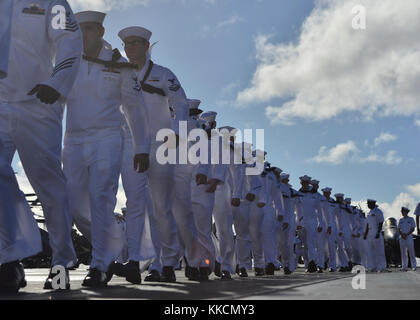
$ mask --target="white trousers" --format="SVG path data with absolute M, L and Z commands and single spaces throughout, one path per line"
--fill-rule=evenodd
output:
M 13 0 L 2 0 L 0 3 L 0 79 L 6 77 L 8 69 L 8 64 L 10 47 L 11 25 L 11 19 L 13 4 Z
M 402 263 L 402 268 L 407 268 L 408 264 L 408 259 L 407 252 L 408 252 L 411 264 L 411 268 L 415 268 L 417 267 L 414 247 L 414 242 L 411 234 L 405 240 L 401 238 L 399 239 L 401 253 Z
M 63 106 L 57 104 L 51 105 L 42 104 L 36 100 L 21 102 L 16 102 L 12 104 L 0 102 L 0 139 L 3 143 L 3 155 L 8 163 L 11 163 L 16 150 L 18 151 L 21 162 L 30 183 L 41 203 L 52 250 L 52 265 L 73 266 L 77 260 L 71 238 L 71 217 L 68 206 L 68 199 L 66 189 L 66 180 L 63 173 L 61 163 L 62 124 Z
M 384 270 L 386 267 L 386 261 L 384 266 L 385 255 L 384 246 L 384 241 L 382 235 L 377 239 L 373 238 L 368 238 L 369 244 L 368 243 L 370 254 L 368 257 L 368 269 L 371 270 L 378 270 L 376 271 Z
M 148 189 L 148 181 L 146 173 L 139 173 L 134 170 L 133 165 L 134 152 L 132 139 L 128 138 L 124 138 L 123 151 L 123 157 L 121 173 L 122 182 L 127 201 L 126 202 L 126 230 L 128 253 L 128 259 L 134 261 L 141 261 L 150 258 L 151 253 L 143 254 L 142 253 L 145 249 L 151 247 L 151 237 L 145 237 L 146 228 L 150 229 L 150 219 L 147 218 L 146 209 L 146 202 L 147 198 L 146 193 L 150 192 Z M 149 241 L 149 243 L 142 243 L 145 241 Z
M 362 235 L 359 239 L 359 246 L 360 250 L 361 262 L 362 266 L 366 269 L 369 269 L 369 264 L 368 262 L 371 255 L 370 248 L 370 244 L 368 239 L 364 240 Z
M 317 262 L 317 249 L 316 245 L 317 239 L 317 226 L 313 225 L 313 226 L 308 225 L 303 227 L 301 235 L 303 244 L 304 244 L 304 255 L 305 267 L 308 267 L 309 262 L 312 261 Z
M 296 227 L 295 223 L 289 223 L 288 227 L 284 231 L 282 228 L 283 222 L 279 222 L 277 229 L 278 237 L 278 241 L 280 249 L 281 257 L 281 263 L 283 267 L 287 267 L 290 271 L 294 271 L 296 267 L 296 259 L 294 251 L 294 247 L 296 236 Z
M 197 232 L 197 238 L 199 246 L 199 249 L 197 253 L 189 263 L 191 267 L 208 267 L 212 270 L 214 270 L 216 255 L 215 245 L 212 239 L 212 215 L 215 199 L 215 194 L 206 192 L 208 185 L 201 185 L 197 186 L 194 179 L 191 183 L 191 201 L 195 224 Z
M 176 223 L 172 212 L 172 208 L 174 196 L 174 169 L 173 165 L 161 165 L 157 162 L 156 153 L 159 144 L 153 143 L 152 142 L 150 154 L 150 167 L 147 172 L 153 204 L 153 206 L 155 221 L 160 241 L 161 251 L 161 261 L 163 266 L 169 266 L 174 267 L 178 265 L 181 252 Z
M 265 268 L 264 252 L 262 232 L 262 226 L 264 215 L 263 209 L 256 206 L 257 202 L 255 199 L 250 206 L 250 222 L 249 227 L 250 225 L 251 247 L 252 251 L 254 268 Z
M 175 195 L 172 210 L 179 233 L 179 238 L 189 265 L 193 263 L 196 267 L 199 266 L 199 261 L 193 261 L 195 257 L 199 257 L 199 246 L 197 238 L 197 232 L 194 220 L 194 215 L 192 210 L 191 197 L 191 183 L 196 180 L 194 175 L 193 177 L 194 170 L 194 166 L 189 164 L 176 164 L 174 171 L 174 185 Z
M 239 268 L 245 268 L 249 270 L 253 269 L 252 268 L 251 249 L 251 240 L 249 227 L 250 221 L 250 203 L 251 204 L 248 200 L 241 201 L 240 207 L 232 207 L 233 216 L 233 220 L 236 236 L 236 244 L 235 242 L 237 263 L 239 266 Z
M 351 237 L 352 259 L 351 257 L 352 262 L 357 264 L 361 264 L 360 245 L 360 240 L 359 242 L 360 236 L 359 238 Z
M 219 241 L 220 258 L 221 270 L 233 273 L 235 269 L 234 254 L 235 256 L 235 247 L 233 229 L 233 217 L 231 201 L 231 190 L 229 184 L 222 184 L 217 186 L 215 193 L 215 202 L 213 210 L 213 217 L 215 222 L 218 241 Z
M 0 264 L 23 259 L 34 255 L 41 251 L 42 247 L 40 235 L 37 224 L 23 194 L 19 189 L 14 172 L 10 165 L 3 156 L 2 152 L 3 146 L 0 140 Z
M 320 232 L 317 232 L 316 237 L 317 256 L 317 260 L 316 262 L 319 267 L 324 268 L 325 262 L 325 249 L 327 245 L 327 237 L 326 228 L 322 228 L 324 229 Z
M 275 210 L 272 202 L 267 204 L 263 208 L 264 214 L 262 224 L 262 237 L 264 252 L 264 258 L 266 267 L 269 263 L 273 263 L 276 268 L 280 267 L 280 263 L 278 260 L 278 241 L 277 232 L 278 222 L 276 216 Z
M 70 208 L 74 223 L 81 233 L 91 240 L 92 246 L 92 256 L 91 267 L 106 272 L 111 262 L 116 261 L 124 246 L 125 236 L 121 225 L 117 223 L 114 212 L 116 204 L 116 196 L 118 189 L 119 176 L 121 168 L 122 152 L 122 135 L 116 134 L 96 142 L 76 145 L 65 145 L 63 152 L 63 166 L 67 181 L 67 187 L 70 203 Z
M 331 234 L 327 235 L 328 256 L 328 261 L 329 267 L 333 269 L 337 269 L 337 233 L 335 229 L 331 229 Z

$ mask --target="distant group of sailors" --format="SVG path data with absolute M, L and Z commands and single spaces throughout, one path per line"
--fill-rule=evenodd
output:
M 164 143 L 191 144 L 180 132 L 180 121 L 187 121 L 189 133 L 195 128 L 203 129 L 209 141 L 225 139 L 221 132 L 217 133 L 216 112 L 199 110 L 200 100 L 188 99 L 176 76 L 168 69 L 152 62 L 150 41 L 152 32 L 142 27 L 128 27 L 119 31 L 129 62 L 103 38 L 105 13 L 85 10 L 74 15 L 66 0 L 41 1 L 36 5 L 29 0 L 1 1 L 1 44 L 0 93 L 0 291 L 14 292 L 27 285 L 20 261 L 41 251 L 39 231 L 10 166 L 14 155 L 17 150 L 25 172 L 42 205 L 52 250 L 52 266 L 64 266 L 65 270 L 65 288 L 70 288 L 69 269 L 78 263 L 71 237 L 72 223 L 92 243 L 92 259 L 89 271 L 81 285 L 88 287 L 105 287 L 113 275 L 123 276 L 129 283 L 142 283 L 140 262 L 152 259 L 145 281 L 176 282 L 175 270 L 181 257 L 185 257 L 187 278 L 193 281 L 207 281 L 212 272 L 221 279 L 230 280 L 235 271 L 243 278 L 253 268 L 256 276 L 271 275 L 281 266 L 287 275 L 296 270 L 298 257 L 302 255 L 308 272 L 349 271 L 354 264 L 361 264 L 371 271 L 386 270 L 382 232 L 383 214 L 372 199 L 367 201 L 371 211 L 366 215 L 341 194 L 335 194 L 335 200 L 331 198 L 331 188 L 322 189 L 323 195 L 318 192 L 319 182 L 306 175 L 300 178 L 302 187 L 297 192 L 289 184 L 289 175 L 265 162 L 262 174 L 248 176 L 247 171 L 259 156 L 264 163 L 265 151 L 245 152 L 253 146 L 235 142 L 235 128 L 228 126 L 221 127 L 230 133 L 227 150 L 233 160 L 239 149 L 243 161 L 223 163 L 223 150 L 213 150 L 210 143 L 205 160 L 197 164 L 161 165 L 156 156 L 162 143 L 154 140 L 161 129 L 172 128 L 176 136 Z M 127 200 L 124 219 L 116 219 L 114 212 L 120 175 Z M 400 224 L 404 244 L 410 249 L 411 221 L 403 220 Z M 56 5 L 65 8 L 65 28 L 54 27 L 53 21 L 57 13 Z M 52 267 L 43 289 L 56 289 L 54 280 L 60 273 Z M 64 145 L 62 149 L 62 121 L 65 106 L 67 111 Z

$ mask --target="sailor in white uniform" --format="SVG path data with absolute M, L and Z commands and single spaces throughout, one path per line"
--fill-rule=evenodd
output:
M 242 143 L 243 163 L 241 166 L 240 174 L 243 176 L 238 179 L 242 179 L 242 186 L 241 190 L 238 189 L 238 198 L 232 198 L 232 204 L 233 220 L 236 237 L 236 255 L 238 274 L 241 277 L 248 277 L 247 270 L 252 270 L 251 247 L 251 241 L 249 227 L 250 201 L 246 199 L 246 194 L 250 188 L 251 176 L 246 174 L 246 168 L 250 166 L 247 163 L 252 161 L 252 144 L 244 142 Z
M 199 275 L 198 264 L 196 263 L 196 268 L 191 268 L 190 261 L 198 255 L 199 250 L 197 236 L 197 232 L 194 220 L 193 212 L 191 206 L 191 184 L 195 179 L 194 174 L 195 170 L 195 166 L 187 161 L 187 163 L 177 163 L 174 170 L 175 188 L 175 196 L 173 206 L 173 213 L 179 232 L 181 242 L 184 247 L 185 256 L 187 260 L 188 264 L 186 273 L 189 280 L 199 280 Z M 189 117 L 187 125 L 187 134 L 189 134 L 192 130 L 197 128 L 199 115 L 203 112 L 199 107 L 201 101 L 196 99 L 189 99 Z M 185 143 L 187 148 L 192 144 L 187 139 L 187 137 L 180 136 L 180 150 L 183 143 Z
M 298 197 L 296 201 L 297 223 L 297 229 L 302 230 L 301 234 L 304 245 L 304 252 L 305 264 L 307 268 L 306 272 L 310 273 L 319 272 L 320 270 L 316 264 L 317 256 L 316 240 L 318 227 L 321 223 L 320 211 L 316 210 L 316 200 L 311 192 L 310 183 L 311 179 L 312 178 L 306 175 L 301 177 L 300 178 L 302 187 L 299 191 Z
M 253 175 L 251 178 L 250 188 L 246 196 L 246 199 L 251 202 L 250 209 L 250 222 L 249 224 L 251 240 L 251 246 L 255 276 L 259 277 L 264 275 L 264 271 L 265 264 L 263 242 L 261 230 L 264 214 L 263 208 L 267 203 L 266 183 L 261 173 L 260 175 Z M 266 154 L 266 152 L 261 150 L 255 150 L 253 155 L 259 163 L 263 162 Z
M 161 258 L 156 261 L 151 269 L 161 273 L 161 282 L 176 282 L 174 267 L 178 265 L 181 248 L 176 223 L 172 211 L 174 196 L 174 166 L 170 164 L 160 164 L 157 152 L 162 143 L 156 140 L 158 131 L 162 129 L 172 128 L 179 138 L 179 121 L 188 121 L 189 115 L 189 105 L 186 95 L 177 78 L 170 69 L 155 64 L 151 59 L 151 53 L 150 40 L 152 32 L 142 27 L 134 26 L 122 29 L 118 35 L 124 41 L 125 49 L 129 61 L 138 65 L 135 76 L 139 87 L 143 88 L 144 96 L 148 110 L 152 143 L 151 148 L 150 168 L 148 172 L 149 183 L 152 194 L 153 203 L 161 245 Z M 154 281 L 158 278 L 156 273 L 146 277 L 144 281 Z M 172 118 L 170 108 L 174 111 L 175 122 Z M 157 262 L 161 262 L 160 266 Z
M 367 218 L 367 227 L 365 231 L 364 238 L 369 239 L 370 258 L 368 264 L 368 271 L 374 271 L 380 272 L 386 270 L 386 262 L 384 263 L 385 258 L 384 243 L 382 232 L 382 227 L 384 220 L 383 213 L 376 205 L 376 200 L 372 199 L 367 200 L 368 207 L 370 211 Z
M 10 51 L 8 63 L 8 77 L 0 80 L 0 139 L 3 144 L 3 156 L 10 164 L 17 149 L 26 174 L 42 205 L 52 251 L 52 266 L 72 267 L 77 261 L 71 238 L 71 217 L 69 213 L 65 179 L 61 165 L 63 102 L 71 89 L 79 66 L 82 49 L 82 41 L 80 29 L 67 2 L 63 0 L 42 0 L 35 2 L 28 0 L 15 0 L 13 4 Z M 60 13 L 53 10 L 56 5 L 65 9 L 65 19 L 60 20 L 65 23 L 59 26 L 54 23 Z M 54 274 L 50 273 L 43 288 L 52 289 L 51 281 Z M 11 221 L 7 229 L 14 230 L 17 226 Z M 66 277 L 66 287 L 70 287 L 68 277 Z M 2 8 L 0 15 L 7 14 Z M 8 20 L 2 18 L 0 23 L 4 23 Z M 2 5 L 7 5 L 7 1 L 2 1 Z
M 129 126 L 133 140 L 133 171 L 145 172 L 149 165 L 150 137 L 147 111 L 141 89 L 134 80 L 133 66 L 129 63 L 103 39 L 104 31 L 103 24 L 105 13 L 93 11 L 85 11 L 75 14 L 81 27 L 84 41 L 84 54 L 74 86 L 67 100 L 67 119 L 63 155 L 63 168 L 66 176 L 72 216 L 77 228 L 92 241 L 92 258 L 91 269 L 81 285 L 89 287 L 102 287 L 107 285 L 108 280 L 106 274 L 111 263 L 117 260 L 124 246 L 125 236 L 121 227 L 115 219 L 114 212 L 123 155 L 123 126 L 125 118 Z M 120 110 L 121 104 L 124 115 Z
M 284 273 L 287 275 L 292 273 L 296 267 L 296 260 L 294 252 L 294 248 L 296 235 L 296 225 L 295 204 L 295 199 L 294 194 L 298 193 L 289 184 L 289 179 L 290 175 L 285 173 L 281 173 L 280 178 L 281 182 L 280 187 L 280 191 L 282 192 L 283 206 L 284 204 L 283 215 L 281 210 L 278 210 L 278 214 L 277 218 L 279 222 L 279 243 L 281 255 L 281 261 Z
M 312 188 L 311 191 L 315 200 L 314 205 L 316 211 L 317 211 L 320 218 L 320 222 L 317 228 L 316 240 L 317 262 L 318 268 L 318 272 L 321 273 L 325 266 L 325 253 L 327 238 L 327 229 L 330 224 L 329 220 L 330 216 L 323 206 L 322 202 L 325 201 L 325 197 L 318 192 L 319 186 L 319 181 L 312 178 L 311 183 Z
M 409 209 L 405 207 L 402 207 L 401 211 L 403 218 L 400 219 L 398 225 L 398 230 L 401 237 L 399 241 L 400 245 L 401 254 L 402 260 L 402 270 L 406 272 L 408 265 L 408 261 L 407 252 L 408 252 L 411 264 L 412 270 L 415 271 L 417 266 L 416 264 L 416 260 L 414 248 L 414 243 L 412 235 L 415 229 L 415 222 L 412 217 L 408 217 Z
M 211 140 L 213 136 L 218 140 L 218 134 L 212 134 L 211 130 L 216 127 L 216 112 L 207 112 L 200 115 L 200 126 L 206 132 L 201 132 L 200 139 L 208 139 L 206 160 L 202 155 L 204 162 L 200 162 L 195 165 L 195 170 L 194 174 L 195 180 L 191 182 L 191 193 L 192 209 L 196 228 L 199 247 L 198 252 L 194 255 L 189 263 L 192 268 L 199 268 L 199 277 L 200 281 L 207 281 L 210 273 L 214 270 L 216 259 L 216 251 L 212 236 L 212 215 L 214 207 L 215 197 L 215 192 L 219 184 L 226 183 L 225 179 L 226 175 L 227 166 L 219 164 L 218 165 L 212 164 Z M 201 151 L 201 149 L 195 151 Z
M 22 265 L 19 260 L 36 254 L 42 249 L 40 236 L 36 222 L 23 194 L 19 189 L 15 175 L 10 165 L 3 156 L 3 146 L 0 139 L 0 293 L 14 293 L 26 285 L 24 270 Z M 10 0 L 0 2 L 0 78 L 6 78 L 7 76 L 10 46 L 11 20 L 13 4 L 14 3 Z
M 327 243 L 328 251 L 327 249 L 328 258 L 329 272 L 335 272 L 337 268 L 337 246 L 336 242 L 337 234 L 337 222 L 335 214 L 336 208 L 335 201 L 331 198 L 331 194 L 332 188 L 326 187 L 322 189 L 324 197 L 324 199 L 321 203 L 323 214 L 326 218 L 327 224 L 326 237 L 327 235 Z
M 351 263 L 351 259 L 352 255 L 350 238 L 351 240 L 351 227 L 349 219 L 350 215 L 346 210 L 349 210 L 344 202 L 344 194 L 340 193 L 335 194 L 336 200 L 336 210 L 335 214 L 337 221 L 338 231 L 337 238 L 337 251 L 340 268 L 339 271 L 342 272 L 346 272 L 351 271 L 352 266 Z
M 265 168 L 262 177 L 265 182 L 266 204 L 263 209 L 264 214 L 261 229 L 264 250 L 265 272 L 266 275 L 274 275 L 276 268 L 278 271 L 280 267 L 280 263 L 278 260 L 278 236 L 277 231 L 278 223 L 275 205 L 274 206 L 275 201 L 279 207 L 283 208 L 282 200 L 282 196 L 277 187 L 278 183 L 277 178 L 274 172 L 275 167 L 271 168 L 271 164 L 269 162 L 265 162 Z

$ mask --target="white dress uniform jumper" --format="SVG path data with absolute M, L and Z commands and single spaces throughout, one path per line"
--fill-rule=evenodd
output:
M 29 0 L 15 0 L 13 8 L 10 53 L 7 79 L 0 80 L 0 139 L 3 143 L 3 154 L 10 163 L 17 149 L 26 174 L 42 205 L 53 253 L 52 265 L 72 266 L 77 261 L 71 238 L 71 217 L 69 212 L 65 178 L 61 166 L 62 123 L 64 107 L 62 100 L 67 96 L 73 85 L 79 65 L 82 48 L 82 39 L 80 29 L 68 4 L 63 0 L 40 0 L 35 4 Z M 38 84 L 43 84 L 51 87 L 61 94 L 62 99 L 51 105 L 44 104 L 27 93 Z M 54 28 L 52 22 L 55 17 L 52 8 L 58 4 L 66 9 L 67 17 L 64 29 Z

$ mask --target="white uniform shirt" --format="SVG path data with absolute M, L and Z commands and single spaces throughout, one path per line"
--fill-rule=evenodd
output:
M 410 232 L 411 230 L 412 229 L 416 227 L 415 221 L 412 217 L 409 217 L 405 218 L 401 218 L 399 221 L 398 225 L 398 229 L 400 229 L 402 233 L 406 234 Z
M 11 25 L 12 12 L 13 8 L 13 0 L 4 0 L 0 2 L 0 79 L 7 77 L 8 66 L 10 47 Z
M 419 216 L 420 216 L 420 202 L 419 202 L 416 207 L 415 212 L 414 210 L 414 215 Z
M 368 237 L 371 238 L 375 238 L 377 233 L 381 231 L 382 230 L 378 230 L 379 224 L 380 223 L 384 221 L 384 217 L 382 212 L 379 208 L 374 208 L 374 209 L 370 211 L 368 216 L 367 218 L 367 222 L 369 226 Z
M 150 118 L 150 129 L 152 144 L 156 142 L 156 134 L 160 129 L 167 128 L 171 128 L 177 133 L 179 133 L 179 121 L 188 121 L 189 117 L 189 104 L 186 95 L 177 78 L 170 69 L 154 64 L 153 65 L 152 69 L 144 84 L 160 89 L 164 92 L 165 96 L 163 96 L 157 93 L 150 93 L 144 90 L 143 89 L 144 96 L 148 110 L 148 114 Z M 142 70 L 136 72 L 136 79 L 138 86 L 144 78 L 151 62 L 149 58 L 142 69 Z M 175 119 L 172 119 L 171 112 L 169 107 L 173 108 L 175 115 Z
M 316 199 L 311 191 L 304 192 L 300 190 L 297 197 L 296 202 L 297 222 L 299 226 L 315 228 L 319 226 L 321 223 L 320 211 L 316 210 L 317 202 L 318 200 Z
M 150 135 L 147 111 L 141 89 L 134 80 L 134 70 L 128 68 L 114 69 L 107 68 L 100 64 L 82 60 L 74 86 L 67 100 L 67 116 L 65 144 L 78 144 L 95 142 L 117 133 L 121 134 L 124 117 L 120 110 L 121 105 L 133 136 L 135 153 L 150 153 Z M 105 61 L 111 61 L 113 54 L 112 48 L 103 40 L 103 47 L 98 58 Z M 126 62 L 123 57 L 117 62 Z
M 28 96 L 27 93 L 37 85 L 41 83 L 50 86 L 60 93 L 63 97 L 67 96 L 73 84 L 79 66 L 82 49 L 82 35 L 78 24 L 66 0 L 39 0 L 35 3 L 31 0 L 14 0 L 8 73 L 8 78 L 0 80 L 0 100 L 7 102 L 25 101 L 35 99 L 35 96 Z M 52 8 L 57 5 L 61 5 L 66 9 L 67 15 L 65 29 L 53 28 L 53 22 L 56 14 L 52 14 Z M 55 68 L 52 62 L 55 61 Z

